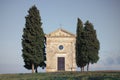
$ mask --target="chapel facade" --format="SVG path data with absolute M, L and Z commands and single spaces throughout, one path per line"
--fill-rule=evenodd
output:
M 47 58 L 46 63 L 46 72 L 50 72 L 63 71 L 76 71 L 76 67 L 75 52 L 75 48 L 76 36 L 73 34 L 63 29 L 59 29 L 51 33 L 46 35 L 46 60 Z

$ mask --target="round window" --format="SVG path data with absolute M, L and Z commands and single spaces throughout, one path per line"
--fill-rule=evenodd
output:
M 60 45 L 59 48 L 61 50 L 64 48 L 63 45 Z

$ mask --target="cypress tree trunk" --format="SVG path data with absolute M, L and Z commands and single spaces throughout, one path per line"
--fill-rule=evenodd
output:
M 81 72 L 84 72 L 84 67 L 81 67 Z
M 37 74 L 38 72 L 37 67 L 36 66 L 35 71 Z
M 87 71 L 89 71 L 89 62 L 87 65 Z
M 34 64 L 32 62 L 32 73 L 34 73 Z
M 82 71 L 82 66 L 81 68 L 81 73 Z
M 84 66 L 83 68 L 83 73 L 84 71 Z

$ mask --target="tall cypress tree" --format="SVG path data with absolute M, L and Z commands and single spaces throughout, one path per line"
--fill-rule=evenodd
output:
M 100 52 L 98 52 L 100 48 L 99 44 L 99 40 L 97 39 L 96 30 L 94 30 L 94 28 L 92 24 L 93 23 L 91 23 L 88 21 L 86 21 L 84 29 L 85 39 L 84 39 L 86 46 L 86 53 L 85 51 L 87 58 L 87 72 L 89 69 L 89 63 L 93 63 L 92 64 L 97 62 L 99 59 L 98 53 Z
M 23 66 L 28 69 L 32 69 L 32 73 L 34 73 L 34 70 L 35 68 L 37 73 L 37 67 L 41 65 L 40 64 L 44 62 L 45 46 L 44 42 L 45 42 L 44 34 L 43 30 L 41 26 L 42 25 L 41 18 L 39 12 L 39 10 L 35 7 L 37 6 L 33 6 L 29 9 L 28 13 L 30 13 L 25 17 L 26 21 L 25 28 L 23 29 L 23 33 L 22 38 L 23 36 L 22 41 L 22 48 L 23 46 L 22 53 L 24 54 L 22 54 L 24 61 L 25 65 Z
M 82 21 L 78 18 L 77 26 L 76 35 L 76 62 L 77 66 L 81 68 L 81 71 L 84 71 L 84 67 L 86 64 L 86 56 L 84 50 L 85 52 L 84 45 L 85 47 L 84 40 L 84 36 L 83 25 Z

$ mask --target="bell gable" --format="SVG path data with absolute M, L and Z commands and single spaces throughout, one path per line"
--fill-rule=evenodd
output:
M 57 30 L 51 33 L 46 35 L 46 37 L 75 37 L 75 35 L 63 29 L 57 29 Z

